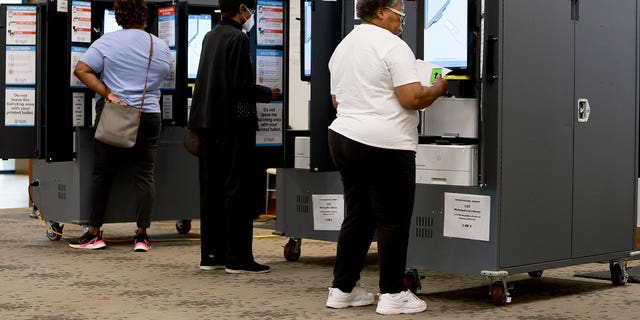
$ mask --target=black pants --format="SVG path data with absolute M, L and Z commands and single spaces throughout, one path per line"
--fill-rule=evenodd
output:
M 91 210 L 89 218 L 89 226 L 100 227 L 104 224 L 105 213 L 113 180 L 117 173 L 125 166 L 132 166 L 134 182 L 134 195 L 136 203 L 137 223 L 138 228 L 149 228 L 155 199 L 155 190 L 154 169 L 156 153 L 161 130 L 161 113 L 142 113 L 135 146 L 129 149 L 120 148 L 107 145 L 94 139 L 95 162 L 91 188 Z M 96 124 L 98 123 L 104 103 L 101 99 L 96 106 L 97 111 Z
M 203 260 L 214 259 L 218 263 L 224 263 L 228 266 L 241 266 L 253 261 L 252 248 L 253 226 L 253 219 L 256 208 L 255 198 L 256 194 L 255 169 L 256 145 L 255 128 L 244 130 L 238 128 L 232 132 L 224 133 L 215 133 L 210 129 L 199 130 L 201 145 L 199 161 L 201 238 L 201 256 Z
M 380 273 L 379 284 L 380 293 L 396 293 L 406 290 L 403 279 L 405 271 L 409 231 L 415 196 L 415 152 L 377 148 L 362 144 L 329 130 L 329 144 L 332 157 L 342 177 L 346 206 L 346 215 L 339 234 L 333 286 L 349 293 L 360 278 L 360 274 L 375 231 L 377 239 Z

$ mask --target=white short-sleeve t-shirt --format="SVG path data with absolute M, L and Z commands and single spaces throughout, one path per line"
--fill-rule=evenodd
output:
M 415 151 L 418 140 L 417 128 L 418 124 L 418 112 L 401 106 L 394 91 L 395 87 L 419 81 L 415 56 L 406 43 L 397 36 L 385 29 L 371 24 L 361 24 L 349 33 L 336 48 L 329 62 L 329 67 L 331 78 L 331 94 L 336 96 L 338 104 L 337 117 L 328 128 L 348 138 L 364 144 L 380 148 Z

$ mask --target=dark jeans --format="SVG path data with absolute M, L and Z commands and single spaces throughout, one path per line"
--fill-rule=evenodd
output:
M 125 166 L 132 166 L 133 172 L 137 219 L 137 227 L 142 228 L 149 228 L 155 197 L 155 190 L 154 169 L 156 153 L 161 130 L 161 113 L 142 113 L 135 146 L 129 149 L 120 148 L 107 145 L 94 139 L 95 161 L 91 189 L 91 210 L 89 218 L 89 225 L 100 228 L 104 222 L 105 213 L 113 180 L 117 173 Z M 96 106 L 97 111 L 96 124 L 98 123 L 104 103 L 101 99 Z
M 333 286 L 345 292 L 350 292 L 360 278 L 360 274 L 375 231 L 377 239 L 380 275 L 379 284 L 380 293 L 397 293 L 405 290 L 404 279 L 410 225 L 414 202 L 415 190 L 415 151 L 383 149 L 362 144 L 329 130 L 329 145 L 332 158 L 342 177 L 346 207 L 345 218 L 340 230 L 334 274 Z
M 244 130 L 238 129 L 225 133 L 216 133 L 208 129 L 199 130 L 201 145 L 199 161 L 201 238 L 201 258 L 231 267 L 244 265 L 253 261 L 252 248 L 253 226 L 253 219 L 256 209 L 255 199 L 256 195 L 255 168 L 256 147 L 255 128 Z

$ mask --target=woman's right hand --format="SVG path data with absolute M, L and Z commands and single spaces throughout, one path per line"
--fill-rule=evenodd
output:
M 448 82 L 441 77 L 442 76 L 437 76 L 434 82 L 433 87 L 438 88 L 440 93 L 439 96 L 443 96 L 447 94 L 448 92 Z

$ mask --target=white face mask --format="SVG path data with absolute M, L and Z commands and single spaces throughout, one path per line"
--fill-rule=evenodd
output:
M 245 22 L 242 26 L 242 29 L 246 32 L 248 33 L 253 27 L 255 23 L 255 18 L 254 16 L 249 9 L 245 6 L 246 10 L 250 13 L 250 16 Z

